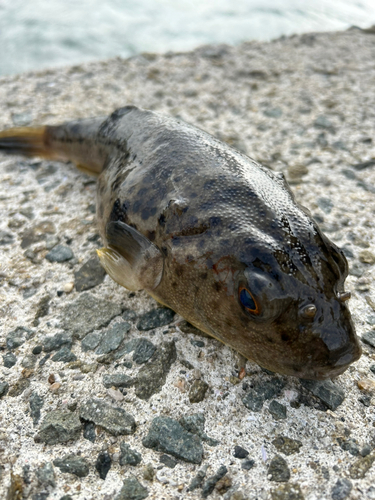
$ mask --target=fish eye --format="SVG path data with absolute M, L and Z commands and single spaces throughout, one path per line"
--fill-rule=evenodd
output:
M 239 298 L 240 302 L 245 309 L 249 312 L 253 314 L 259 314 L 259 307 L 254 297 L 251 293 L 245 286 L 241 285 L 240 284 L 239 291 Z

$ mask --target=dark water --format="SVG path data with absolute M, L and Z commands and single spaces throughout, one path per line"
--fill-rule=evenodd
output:
M 0 0 L 0 75 L 9 74 L 61 65 L 76 64 L 85 61 L 112 57 L 117 55 L 125 57 L 141 52 L 185 51 L 205 43 L 224 43 L 235 44 L 249 39 L 269 40 L 280 36 L 311 31 L 325 31 L 345 29 L 353 25 L 368 27 L 375 23 L 375 0 L 350 1 L 346 0 L 103 0 Z

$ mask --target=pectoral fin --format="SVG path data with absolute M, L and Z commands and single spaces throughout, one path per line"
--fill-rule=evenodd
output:
M 106 234 L 108 246 L 97 251 L 101 263 L 109 275 L 119 284 L 131 290 L 154 290 L 159 284 L 162 278 L 164 265 L 162 254 L 158 247 L 139 232 L 121 221 L 107 223 Z

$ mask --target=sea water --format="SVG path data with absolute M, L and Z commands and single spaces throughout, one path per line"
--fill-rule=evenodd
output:
M 311 31 L 325 31 L 346 29 L 351 26 L 368 27 L 375 24 L 375 0 L 151 0 L 0 0 L 0 76 L 61 65 L 77 64 L 86 61 L 118 56 L 126 57 L 142 52 L 186 51 L 203 44 L 214 43 L 236 44 L 246 40 L 270 40 L 280 36 Z

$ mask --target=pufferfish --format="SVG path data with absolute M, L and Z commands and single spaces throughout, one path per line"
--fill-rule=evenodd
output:
M 348 271 L 345 255 L 321 231 L 307 209 L 297 203 L 282 174 L 276 173 L 196 127 L 178 120 L 132 106 L 125 106 L 109 116 L 72 121 L 57 126 L 11 129 L 0 133 L 0 152 L 72 161 L 85 170 L 97 175 L 97 219 L 104 246 L 98 253 L 102 265 L 115 281 L 129 290 L 144 290 L 158 301 L 172 309 L 197 328 L 233 348 L 245 357 L 274 372 L 309 379 L 334 378 L 360 357 L 361 351 L 347 304 L 351 294 L 343 290 Z

